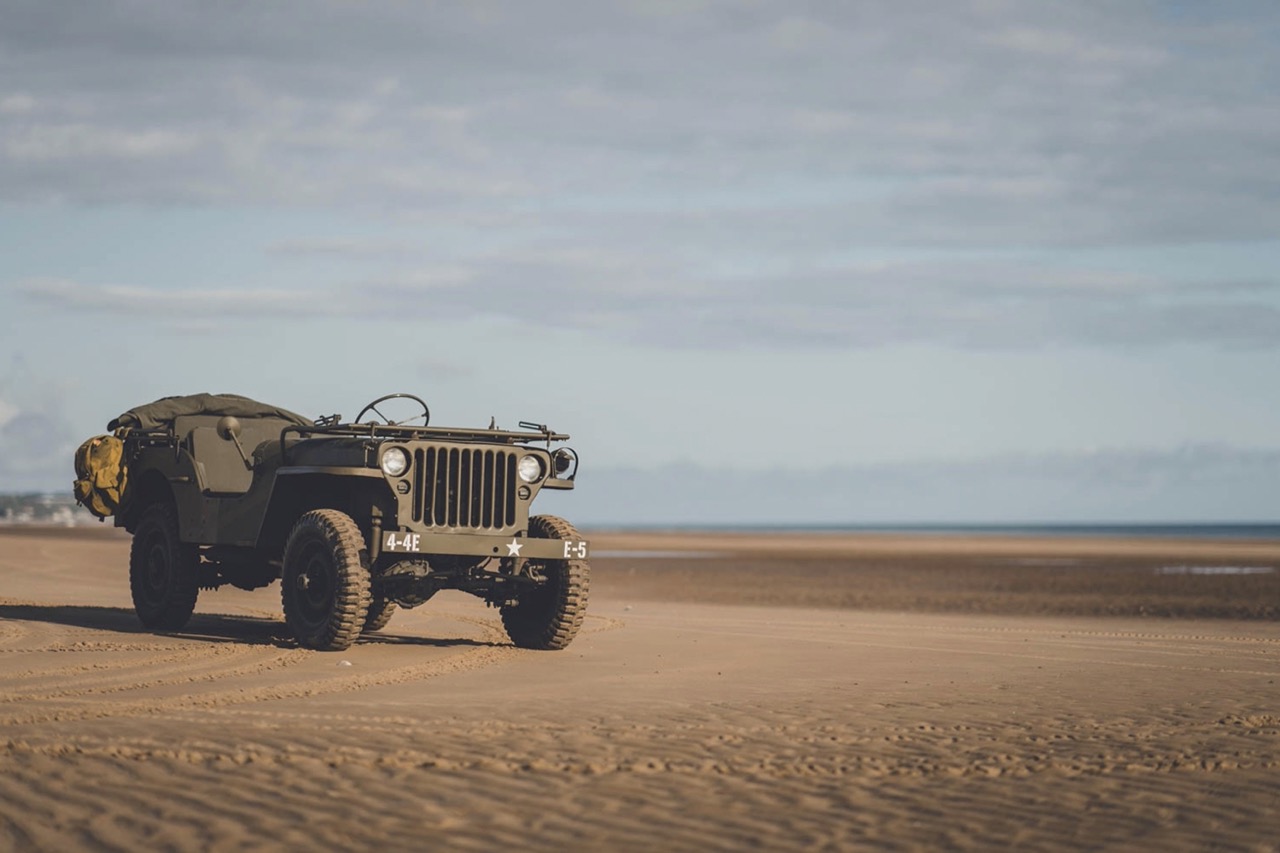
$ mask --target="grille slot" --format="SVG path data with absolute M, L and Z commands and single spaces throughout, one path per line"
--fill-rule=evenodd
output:
M 412 502 L 413 521 L 436 527 L 483 529 L 503 529 L 516 524 L 516 454 L 511 451 L 490 449 L 432 446 L 414 450 L 415 486 Z

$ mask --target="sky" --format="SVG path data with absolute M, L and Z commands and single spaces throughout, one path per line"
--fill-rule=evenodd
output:
M 69 489 L 73 448 L 126 408 L 170 394 L 240 392 L 307 414 L 354 414 L 371 398 L 399 390 L 424 396 L 438 425 L 545 423 L 570 434 L 583 462 L 577 491 L 547 497 L 547 509 L 591 524 L 1269 521 L 1280 511 L 1280 8 L 1270 2 L 910 2 L 307 2 L 237 3 L 0 0 L 0 491 Z

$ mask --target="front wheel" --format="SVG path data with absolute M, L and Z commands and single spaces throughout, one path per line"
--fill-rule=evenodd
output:
M 176 508 L 169 501 L 149 505 L 143 512 L 134 533 L 130 554 L 130 590 L 137 615 L 144 626 L 151 629 L 178 631 L 184 627 L 194 611 L 199 589 L 199 552 L 197 546 L 180 541 Z
M 286 622 L 302 646 L 323 651 L 342 651 L 353 643 L 365 625 L 371 600 L 367 550 L 364 538 L 358 526 L 351 517 L 337 510 L 323 509 L 304 513 L 294 525 L 285 548 L 282 577 L 282 603 Z
M 544 583 L 521 594 L 514 605 L 504 605 L 500 611 L 503 625 L 512 642 L 519 647 L 543 650 L 560 650 L 568 646 L 581 627 L 586 611 L 589 588 L 589 564 L 584 560 L 557 560 L 542 560 L 541 570 L 546 579 Z M 555 516 L 543 515 L 529 518 L 529 534 L 531 538 L 581 540 L 581 536 L 569 522 Z
M 372 598 L 362 631 L 364 633 L 371 633 L 379 631 L 386 627 L 397 608 L 397 603 L 375 593 Z

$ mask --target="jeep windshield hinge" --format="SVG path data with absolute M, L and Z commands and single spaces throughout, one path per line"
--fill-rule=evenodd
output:
M 547 425 L 526 421 L 519 421 L 518 426 L 523 429 L 540 432 L 547 441 L 548 446 L 550 448 L 552 432 Z

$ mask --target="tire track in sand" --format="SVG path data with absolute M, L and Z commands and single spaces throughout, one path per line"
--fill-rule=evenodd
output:
M 60 708 L 37 712 L 0 716 L 0 725 L 15 726 L 55 722 L 59 723 L 116 717 L 157 715 L 177 710 L 197 710 L 268 701 L 310 697 L 358 691 L 370 688 L 398 684 L 472 670 L 503 662 L 519 655 L 522 651 L 512 647 L 473 649 L 442 659 L 420 664 L 395 668 L 374 674 L 330 677 L 288 684 L 207 692 L 193 695 L 126 702 L 102 703 L 89 707 Z
M 177 711 L 201 710 L 271 701 L 354 692 L 370 688 L 399 684 L 492 666 L 512 659 L 526 652 L 506 643 L 505 633 L 495 621 L 456 613 L 433 614 L 480 628 L 480 642 L 488 644 L 424 662 L 392 667 L 373 673 L 348 673 L 281 684 L 257 685 L 251 684 L 235 688 L 127 701 L 97 701 L 97 697 L 106 693 L 166 686 L 184 686 L 221 680 L 239 675 L 260 675 L 325 654 L 296 648 L 279 654 L 268 661 L 249 663 L 220 672 L 206 672 L 199 675 L 121 684 L 111 689 L 96 687 L 59 691 L 43 696 L 20 696 L 17 701 L 38 701 L 42 698 L 55 703 L 52 707 L 29 709 L 0 716 L 0 725 L 11 726 L 69 722 L 116 717 L 152 716 Z M 93 705 L 84 705 L 84 699 L 93 699 Z M 195 645 L 196 654 L 204 647 Z M 609 630 L 609 624 L 599 630 Z
M 277 651 L 264 657 L 257 646 L 250 650 L 226 649 L 215 652 L 216 658 L 227 659 L 220 666 L 211 666 L 209 649 L 193 648 L 183 653 L 131 662 L 126 669 L 104 677 L 88 680 L 77 678 L 74 686 L 41 693 L 38 686 L 20 688 L 0 697 L 0 704 L 24 701 L 40 702 L 85 699 L 117 693 L 196 684 L 252 675 L 263 674 L 298 664 L 310 656 L 309 652 L 299 649 Z M 57 677 L 56 670 L 29 676 L 47 679 Z M 157 670 L 157 664 L 174 664 Z

